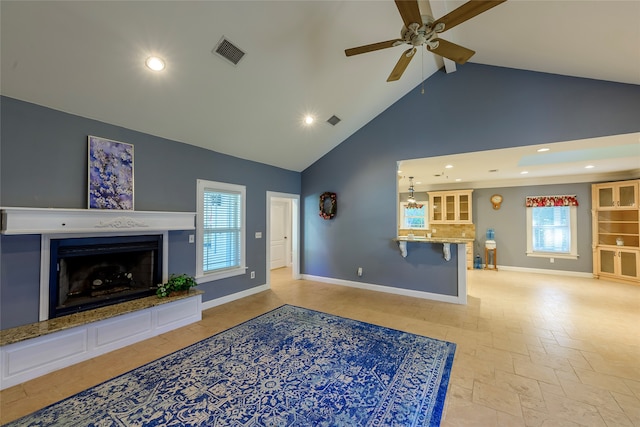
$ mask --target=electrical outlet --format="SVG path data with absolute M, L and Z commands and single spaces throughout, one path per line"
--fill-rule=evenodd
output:
M 555 261 L 555 259 L 554 258 L 550 258 L 550 263 L 554 263 Z
M 189 240 L 189 243 L 194 243 L 194 236 L 195 235 L 191 234 L 189 236 L 188 242 Z
M 357 271 L 357 275 L 360 277 L 362 276 L 363 272 L 363 271 L 362 267 L 359 267 Z
M 255 271 L 251 271 L 250 276 L 251 279 L 255 279 Z

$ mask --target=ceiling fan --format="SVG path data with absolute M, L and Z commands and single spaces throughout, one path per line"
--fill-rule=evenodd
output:
M 388 78 L 387 82 L 399 80 L 417 51 L 417 47 L 425 45 L 427 50 L 454 61 L 459 64 L 463 64 L 476 52 L 472 50 L 440 38 L 439 34 L 460 24 L 502 3 L 507 0 L 471 0 L 435 21 L 431 16 L 421 15 L 417 0 L 395 0 L 396 5 L 403 20 L 404 24 L 401 31 L 401 38 L 352 48 L 345 50 L 346 57 L 406 44 L 411 45 L 401 56 Z

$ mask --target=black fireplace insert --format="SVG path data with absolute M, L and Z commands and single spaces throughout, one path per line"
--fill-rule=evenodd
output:
M 163 235 L 138 235 L 136 236 L 122 236 L 58 239 L 52 239 L 50 243 L 49 318 L 53 318 L 148 296 L 154 294 L 157 284 L 162 282 Z

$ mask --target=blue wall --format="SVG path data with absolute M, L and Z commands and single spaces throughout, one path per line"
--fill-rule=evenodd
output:
M 640 86 L 514 70 L 467 63 L 450 76 L 440 71 L 427 79 L 425 95 L 413 90 L 301 174 L 251 162 L 5 97 L 1 98 L 0 206 L 86 208 L 87 134 L 135 144 L 135 210 L 196 211 L 196 182 L 198 178 L 247 185 L 247 236 L 266 231 L 266 191 L 301 194 L 302 236 L 301 273 L 455 296 L 455 254 L 450 262 L 443 261 L 440 245 L 410 244 L 408 258 L 402 258 L 392 238 L 396 236 L 396 161 L 408 159 L 628 133 L 640 131 Z M 32 236 L 1 236 L 0 241 L 0 327 L 4 328 L 37 321 L 38 294 L 36 284 L 39 267 L 39 238 Z M 205 301 L 249 289 L 265 282 L 266 254 L 265 240 L 247 239 L 247 263 L 258 274 L 255 280 L 240 276 L 202 285 Z M 170 272 L 195 273 L 195 246 L 188 243 L 188 232 L 170 232 Z M 318 196 L 327 190 L 338 193 L 338 216 L 328 222 L 318 216 Z M 364 276 L 357 277 L 357 267 L 364 267 Z
M 266 191 L 300 194 L 301 177 L 299 173 L 244 160 L 188 145 L 54 110 L 6 97 L 1 97 L 0 206 L 27 207 L 87 208 L 87 135 L 94 135 L 133 144 L 135 152 L 135 210 L 196 212 L 196 179 L 203 179 L 245 185 L 247 190 L 247 236 L 254 236 L 255 232 L 266 233 Z M 0 328 L 6 328 L 38 321 L 40 236 L 4 236 L 0 236 Z M 250 279 L 248 274 L 201 285 L 205 301 L 249 289 L 266 283 L 266 240 L 248 238 L 246 255 L 248 269 L 256 271 L 256 279 Z M 188 244 L 188 236 L 194 230 L 169 233 L 169 272 L 195 274 L 195 244 Z
M 396 162 L 401 160 L 621 134 L 640 131 L 640 86 L 576 78 L 467 63 L 452 74 L 436 73 L 426 81 L 424 96 L 417 87 L 302 173 L 302 195 L 303 227 L 302 270 L 309 274 L 402 288 L 449 294 L 454 291 L 443 283 L 452 277 L 452 264 L 443 265 L 437 253 L 410 253 L 406 259 L 401 258 L 391 239 L 396 236 Z M 318 217 L 318 197 L 324 190 L 338 193 L 338 214 L 332 221 L 324 221 Z M 363 267 L 364 275 L 358 279 L 356 272 L 358 267 Z

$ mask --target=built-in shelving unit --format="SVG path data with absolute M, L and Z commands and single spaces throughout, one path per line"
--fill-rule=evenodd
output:
M 592 185 L 593 249 L 593 273 L 596 278 L 601 276 L 611 279 L 636 283 L 640 283 L 640 210 L 638 206 L 638 195 L 640 180 L 630 180 L 617 182 L 596 184 Z

